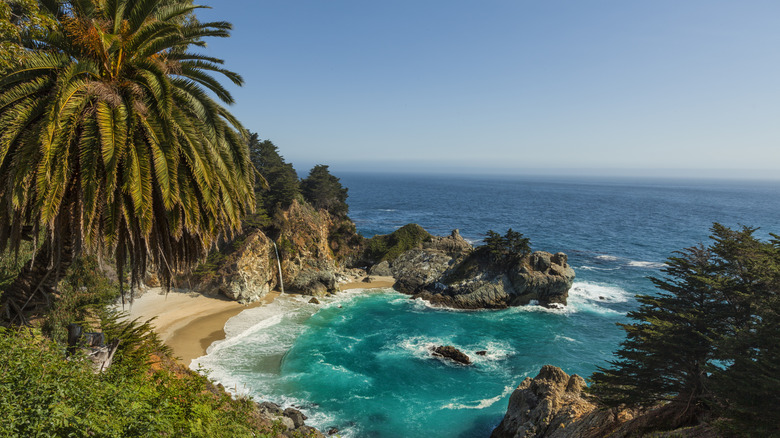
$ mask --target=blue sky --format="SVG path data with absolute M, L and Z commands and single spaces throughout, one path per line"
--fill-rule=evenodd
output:
M 647 1 L 554 0 L 416 1 L 275 0 L 269 1 L 208 0 L 202 3 L 214 8 L 200 13 L 201 20 L 228 20 L 235 26 L 230 39 L 211 39 L 205 52 L 225 59 L 227 67 L 243 75 L 246 85 L 232 89 L 237 101 L 231 109 L 249 129 L 274 142 L 300 172 L 317 163 L 330 164 L 333 170 L 402 170 L 444 172 L 646 174 L 748 177 L 780 175 L 780 1 L 659 0 Z

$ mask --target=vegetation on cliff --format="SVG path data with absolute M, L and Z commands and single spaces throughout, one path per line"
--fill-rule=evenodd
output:
M 670 258 L 663 270 L 667 277 L 651 279 L 661 291 L 657 294 L 637 296 L 641 307 L 627 315 L 636 322 L 621 325 L 628 335 L 608 368 L 601 368 L 592 377 L 592 392 L 607 406 L 629 405 L 650 408 L 662 403 L 665 414 L 652 427 L 658 429 L 679 427 L 717 419 L 718 426 L 729 435 L 752 436 L 774 436 L 780 434 L 780 353 L 777 341 L 780 337 L 780 238 L 774 234 L 769 242 L 759 240 L 753 235 L 756 230 L 747 226 L 736 231 L 714 223 L 711 246 L 689 248 Z
M 417 224 L 408 224 L 391 233 L 386 235 L 376 235 L 367 241 L 364 253 L 364 258 L 371 263 L 378 263 L 382 261 L 392 261 L 406 251 L 419 247 L 425 242 L 431 240 L 432 235 Z

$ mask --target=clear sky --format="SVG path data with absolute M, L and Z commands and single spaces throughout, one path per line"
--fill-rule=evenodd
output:
M 200 21 L 227 20 L 235 25 L 231 39 L 210 39 L 207 53 L 226 59 L 226 67 L 243 75 L 246 85 L 232 89 L 237 101 L 231 108 L 248 129 L 275 143 L 300 172 L 317 163 L 329 164 L 334 171 L 359 169 L 460 171 L 611 173 L 722 176 L 780 176 L 780 1 L 660 0 L 260 0 L 256 1 L 210 0 L 200 2 L 214 9 L 199 12 Z

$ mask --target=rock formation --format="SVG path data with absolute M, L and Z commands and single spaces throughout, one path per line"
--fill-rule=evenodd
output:
M 305 425 L 306 416 L 298 410 L 294 408 L 288 408 L 283 410 L 279 405 L 269 402 L 263 402 L 256 405 L 256 414 L 270 423 L 281 424 L 285 429 L 284 433 L 277 436 L 303 436 L 315 438 L 324 438 L 324 434 L 312 427 Z
M 510 397 L 507 413 L 499 425 L 492 433 L 491 438 L 590 437 L 597 437 L 606 432 L 606 428 L 614 422 L 612 412 L 598 410 L 596 405 L 583 396 L 582 391 L 585 386 L 585 380 L 577 375 L 570 376 L 557 367 L 546 364 L 535 378 L 526 378 L 516 389 Z
M 450 360 L 463 365 L 469 365 L 472 363 L 469 356 L 452 346 L 439 346 L 431 349 L 432 355 Z
M 446 271 L 454 266 L 473 250 L 472 246 L 462 238 L 456 228 L 448 237 L 431 236 L 429 240 L 421 243 L 419 247 L 404 252 L 398 257 L 387 264 L 387 269 L 396 279 L 395 288 L 401 292 L 411 294 L 421 291 L 424 287 L 438 281 Z M 381 263 L 371 270 L 372 275 L 380 275 L 378 271 L 385 271 Z
M 438 281 L 426 283 L 415 296 L 425 299 L 433 303 L 456 308 L 472 309 L 481 308 L 503 308 L 511 306 L 525 305 L 535 301 L 544 306 L 565 305 L 575 275 L 574 270 L 567 264 L 567 256 L 563 253 L 551 254 L 542 250 L 524 256 L 508 264 L 494 263 L 490 258 L 475 251 L 467 259 L 445 272 Z
M 286 291 L 318 296 L 337 291 L 337 279 L 352 270 L 345 268 L 360 250 L 361 237 L 354 232 L 354 226 L 348 218 L 332 216 L 324 210 L 316 211 L 311 206 L 294 201 L 287 210 L 283 211 L 276 220 L 276 227 L 265 232 L 258 229 L 249 229 L 239 237 L 221 246 L 219 252 L 211 255 L 208 261 L 196 269 L 195 274 L 179 282 L 181 286 L 197 290 L 209 294 L 219 293 L 243 303 L 257 300 L 279 285 L 279 270 L 277 266 L 277 250 L 281 259 L 282 278 Z M 269 236 L 275 236 L 273 242 Z M 278 247 L 274 249 L 274 240 Z
M 255 301 L 263 297 L 279 284 L 273 245 L 270 239 L 261 230 L 252 230 L 226 245 L 222 248 L 218 258 L 213 256 L 195 272 L 194 276 L 181 285 L 186 286 L 191 286 L 200 291 L 207 293 L 220 293 L 234 300 L 244 303 Z M 193 279 L 195 284 L 189 284 Z

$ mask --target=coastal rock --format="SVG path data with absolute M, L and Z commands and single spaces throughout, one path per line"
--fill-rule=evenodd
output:
M 597 410 L 597 406 L 582 396 L 582 390 L 585 386 L 585 381 L 577 375 L 570 376 L 557 367 L 546 364 L 535 378 L 526 378 L 511 395 L 506 415 L 492 434 L 490 438 L 563 437 L 573 437 L 592 436 L 582 423 L 578 424 L 578 420 Z M 603 420 L 609 421 L 610 414 L 605 411 Z M 596 424 L 591 423 L 586 427 L 594 427 Z
M 663 415 L 664 408 L 646 410 L 628 409 L 603 409 L 596 405 L 583 390 L 586 386 L 585 380 L 576 374 L 570 376 L 559 368 L 551 365 L 544 365 L 536 377 L 524 379 L 510 397 L 506 414 L 501 422 L 491 434 L 491 438 L 592 438 L 644 436 Z M 717 436 L 707 427 L 688 430 L 669 431 L 656 436 L 681 436 L 712 437 Z
M 313 304 L 320 304 L 320 302 L 316 297 L 312 297 L 308 302 L 308 303 Z
M 456 263 L 456 259 L 444 252 L 434 249 L 414 249 L 405 252 L 392 263 L 392 273 L 396 280 L 395 289 L 401 292 L 411 294 L 415 293 L 423 289 L 424 287 L 437 281 L 444 273 L 448 269 Z
M 358 240 L 362 239 L 354 230 L 354 224 L 347 218 L 336 217 L 323 210 L 316 210 L 309 205 L 295 201 L 282 214 L 278 240 L 280 247 L 284 283 L 288 290 L 308 295 L 320 296 L 337 291 L 337 279 L 345 273 L 350 260 L 357 257 L 360 245 Z
M 299 428 L 305 424 L 306 416 L 298 410 L 294 408 L 288 408 L 284 410 L 283 415 L 288 418 L 292 419 L 295 429 Z
M 568 265 L 566 255 L 562 253 L 552 254 L 543 251 L 539 251 L 526 255 L 510 264 L 499 264 L 491 262 L 488 256 L 475 251 L 458 265 L 452 267 L 442 274 L 440 279 L 428 282 L 415 296 L 429 301 L 434 304 L 457 308 L 471 309 L 486 308 L 501 308 L 529 304 L 532 300 L 543 306 L 554 307 L 566 304 L 569 290 L 572 286 L 575 275 L 574 270 Z
M 208 294 L 219 293 L 231 299 L 244 303 L 255 301 L 263 297 L 277 285 L 278 277 L 273 245 L 270 239 L 261 230 L 252 230 L 242 237 L 224 245 L 220 250 L 224 260 L 214 269 L 208 264 L 196 271 L 194 278 L 188 279 L 183 285 L 189 286 L 192 279 L 196 284 L 194 289 Z
M 369 268 L 368 273 L 372 276 L 392 276 L 393 273 L 390 267 L 390 263 L 387 261 L 383 261 Z
M 435 356 L 445 358 L 453 361 L 457 363 L 465 365 L 469 365 L 472 363 L 469 356 L 452 346 L 439 346 L 432 349 L 432 354 Z

